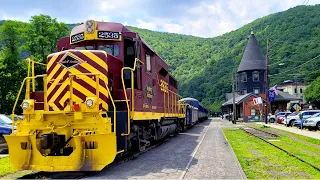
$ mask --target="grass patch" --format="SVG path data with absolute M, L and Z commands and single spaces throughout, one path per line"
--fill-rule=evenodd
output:
M 0 176 L 3 176 L 7 174 L 14 173 L 17 171 L 13 169 L 10 165 L 9 161 L 9 157 L 2 157 L 4 158 L 0 158 Z
M 255 137 L 249 135 L 242 130 L 238 129 L 230 129 L 224 128 L 223 130 L 225 135 L 233 149 L 248 179 L 290 179 L 294 178 L 305 179 L 307 178 L 318 179 L 320 178 L 320 172 L 316 170 L 312 167 L 279 150 L 272 146 Z
M 268 132 L 275 133 L 280 135 L 279 140 L 281 141 L 273 142 L 272 143 L 288 151 L 301 158 L 318 167 L 320 167 L 320 140 L 304 136 L 286 131 L 270 127 L 265 127 L 261 125 L 255 124 L 248 125 Z

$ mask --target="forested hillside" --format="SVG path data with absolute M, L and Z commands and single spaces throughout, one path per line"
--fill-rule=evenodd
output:
M 270 56 L 269 63 L 271 79 L 271 85 L 276 84 L 288 79 L 300 81 L 311 82 L 320 74 L 320 59 L 316 58 L 309 63 L 304 63 L 320 54 L 320 5 L 315 6 L 299 6 L 286 11 L 270 15 L 256 20 L 251 23 L 246 25 L 239 29 L 215 38 L 203 38 L 166 33 L 157 32 L 130 27 L 134 31 L 138 32 L 169 64 L 172 72 L 179 80 L 180 93 L 184 96 L 190 96 L 199 99 L 206 105 L 211 107 L 211 109 L 219 110 L 220 104 L 225 98 L 224 93 L 231 92 L 232 72 L 236 71 L 242 57 L 249 36 L 252 28 L 261 46 L 264 55 L 266 52 L 267 39 L 269 38 L 270 49 L 269 54 Z M 279 63 L 285 63 L 281 67 Z
M 314 6 L 299 6 L 286 11 L 270 15 L 256 20 L 236 30 L 214 38 L 205 38 L 176 34 L 152 31 L 133 27 L 128 27 L 132 30 L 139 33 L 164 59 L 169 64 L 170 70 L 175 76 L 179 82 L 180 93 L 185 97 L 190 96 L 198 99 L 206 106 L 213 110 L 218 111 L 222 102 L 224 101 L 224 94 L 231 91 L 231 74 L 236 71 L 241 59 L 249 36 L 252 28 L 261 46 L 264 55 L 266 52 L 266 44 L 268 38 L 270 43 L 270 57 L 269 62 L 271 78 L 271 84 L 276 84 L 288 79 L 311 82 L 320 75 L 320 59 L 316 58 L 320 53 L 320 5 Z M 30 23 L 15 22 L 11 22 L 20 28 L 15 31 L 16 35 L 10 34 L 12 38 L 17 38 L 19 47 L 15 53 L 15 57 L 22 58 L 16 54 L 25 52 L 34 57 L 42 58 L 51 51 L 55 44 L 57 38 L 67 34 L 66 27 L 70 29 L 77 24 L 71 24 L 57 23 L 56 20 L 43 15 L 31 18 Z M 7 32 L 3 34 L 4 24 L 0 28 L 0 37 L 1 41 L 0 45 L 10 45 Z M 36 32 L 36 23 L 42 22 L 41 26 L 48 27 L 46 32 Z M 0 56 L 0 69 L 4 67 L 1 63 L 5 57 L 2 50 Z M 13 99 L 14 90 L 10 90 L 10 94 L 9 98 Z M 2 98 L 9 92 L 2 92 Z M 5 27 L 10 29 L 10 23 Z M 56 35 L 53 30 L 60 32 Z M 312 57 L 316 59 L 309 62 Z M 280 63 L 286 64 L 279 67 Z M 0 21 L 0 25 L 4 22 Z

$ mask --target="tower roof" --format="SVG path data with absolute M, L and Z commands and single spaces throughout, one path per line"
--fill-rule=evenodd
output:
M 244 53 L 240 64 L 238 70 L 238 72 L 250 70 L 265 70 L 266 68 L 266 61 L 264 57 L 261 52 L 259 44 L 254 35 L 253 30 L 250 35 L 249 40 Z

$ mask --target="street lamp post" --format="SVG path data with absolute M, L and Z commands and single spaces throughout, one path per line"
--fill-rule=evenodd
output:
M 268 80 L 269 82 L 268 75 L 268 59 L 269 43 L 269 39 L 267 39 L 267 43 L 266 56 L 266 74 L 265 72 L 266 76 L 265 78 L 266 80 L 266 84 L 265 95 L 266 99 L 265 104 L 265 124 L 267 124 L 267 120 L 268 108 L 268 95 L 269 85 Z

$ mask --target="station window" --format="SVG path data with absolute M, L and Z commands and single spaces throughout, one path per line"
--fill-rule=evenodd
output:
M 252 75 L 253 77 L 253 82 L 259 82 L 259 72 L 258 71 L 254 71 Z
M 245 72 L 243 72 L 241 77 L 242 77 L 241 81 L 242 79 L 242 82 L 247 82 L 247 73 Z
M 256 114 L 256 110 L 255 109 L 251 109 L 251 116 L 255 116 Z
M 151 72 L 151 59 L 149 54 L 146 54 L 146 68 L 148 72 Z
M 100 45 L 99 48 L 99 50 L 102 50 L 108 53 L 109 54 L 113 55 L 114 56 L 118 56 L 119 54 L 119 46 L 117 45 Z
M 247 94 L 247 89 L 243 89 L 243 94 Z
M 259 94 L 260 89 L 258 88 L 254 88 L 254 94 Z

